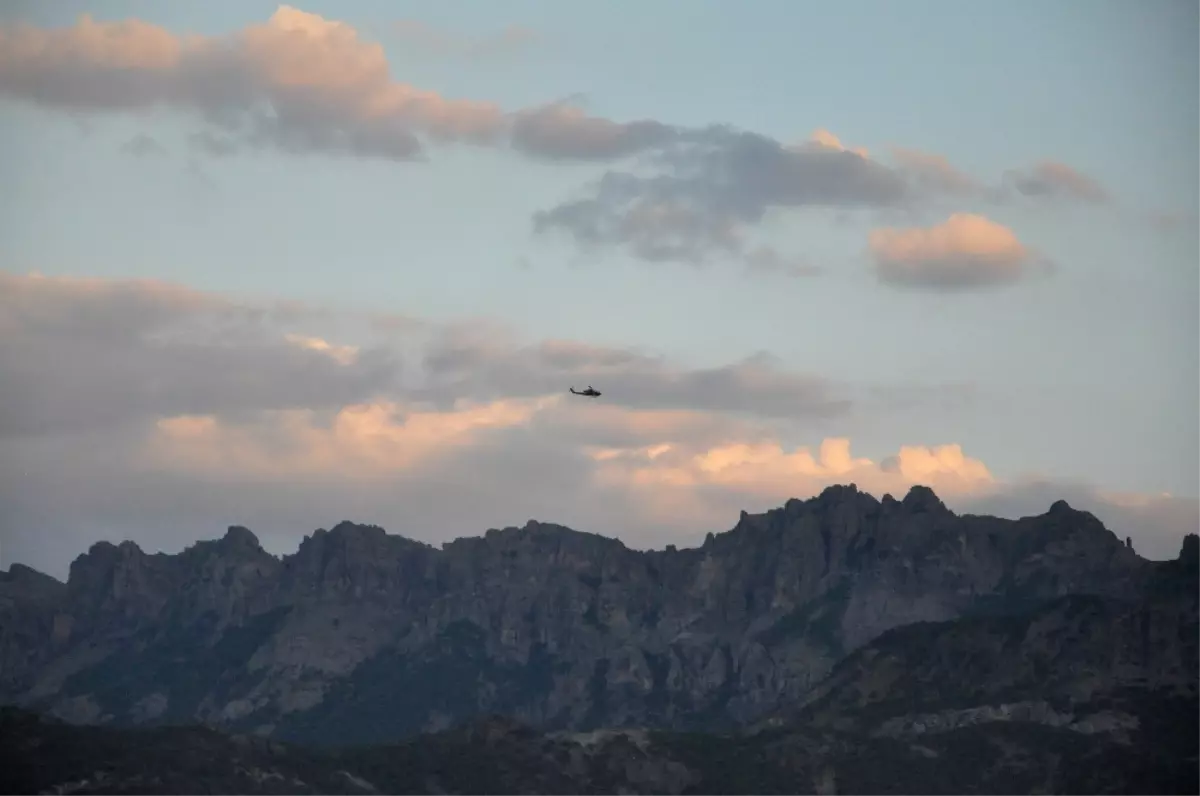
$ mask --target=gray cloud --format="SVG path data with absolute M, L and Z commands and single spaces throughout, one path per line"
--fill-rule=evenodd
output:
M 755 133 L 715 125 L 696 129 L 666 128 L 657 136 L 628 146 L 643 153 L 641 172 L 609 170 L 584 195 L 535 214 L 532 222 L 535 234 L 564 233 L 585 249 L 614 248 L 647 262 L 671 261 L 702 264 L 715 260 L 741 259 L 751 271 L 776 263 L 748 249 L 743 232 L 760 222 L 766 211 L 809 208 L 870 212 L 877 220 L 892 215 L 910 215 L 943 202 L 971 199 L 994 204 L 1006 202 L 1012 196 L 1094 202 L 1108 201 L 1107 193 L 1093 178 L 1058 163 L 1042 163 L 1026 171 L 1009 171 L 999 185 L 988 185 L 954 167 L 944 156 L 893 146 L 891 165 L 869 157 L 865 151 L 845 148 L 830 133 L 818 131 L 812 140 L 790 146 Z M 1011 282 L 1019 276 L 1014 266 L 1023 258 L 988 252 L 968 260 L 930 259 L 924 268 L 898 268 L 893 261 L 880 266 L 880 275 L 888 284 L 943 289 L 969 288 Z
M 1020 279 L 1021 273 L 1019 267 L 1025 257 L 1014 255 L 995 255 L 981 256 L 961 253 L 957 254 L 909 260 L 878 258 L 876 271 L 880 282 L 889 286 L 943 292 L 955 292 L 1000 286 L 1012 284 Z
M 1027 197 L 1076 201 L 1090 203 L 1108 202 L 1109 196 L 1105 188 L 1094 179 L 1064 164 L 1045 161 L 1025 169 L 1011 170 L 1004 175 L 1003 186 Z
M 629 351 L 606 349 L 565 342 L 549 342 L 526 346 L 499 344 L 494 340 L 449 335 L 434 342 L 424 359 L 430 382 L 427 394 L 449 402 L 454 396 L 471 395 L 489 398 L 516 395 L 538 395 L 560 392 L 572 385 L 579 389 L 592 382 L 617 404 L 631 409 L 682 409 L 733 413 L 778 418 L 821 418 L 847 413 L 852 403 L 822 378 L 785 372 L 769 355 L 761 354 L 721 367 L 686 370 L 671 366 L 661 359 Z
M 910 189 L 902 174 L 855 152 L 824 147 L 787 147 L 765 136 L 720 126 L 678 132 L 647 160 L 657 171 L 647 176 L 615 171 L 606 172 L 588 195 L 534 215 L 535 232 L 564 231 L 583 245 L 625 247 L 641 259 L 704 262 L 715 253 L 723 256 L 744 254 L 740 231 L 745 225 L 757 223 L 769 209 L 806 207 L 843 208 L 896 207 L 906 200 Z
M 789 373 L 764 354 L 722 367 L 685 369 L 648 354 L 561 341 L 522 345 L 484 324 L 436 326 L 405 318 L 366 318 L 377 336 L 389 337 L 372 347 L 350 348 L 305 333 L 306 329 L 332 319 L 317 309 L 293 304 L 253 305 L 168 284 L 26 277 L 0 273 L 0 370 L 7 386 L 0 410 L 0 436 L 87 430 L 144 419 L 185 414 L 226 415 L 285 408 L 331 409 L 351 403 L 403 398 L 447 408 L 462 399 L 485 401 L 561 393 L 594 380 L 608 396 L 608 404 L 629 408 L 729 412 L 762 417 L 821 418 L 845 414 L 852 402 L 820 377 Z
M 643 120 L 626 123 L 619 123 L 598 117 L 588 116 L 578 107 L 564 103 L 553 103 L 540 107 L 516 112 L 512 117 L 512 145 L 520 152 L 537 157 L 552 159 L 591 160 L 613 160 L 667 144 L 679 134 L 677 130 L 654 120 Z
M 319 350 L 288 342 L 284 335 L 288 323 L 300 320 L 306 313 L 295 308 L 246 306 L 162 284 L 29 278 L 0 273 L 0 372 L 6 385 L 0 406 L 0 436 L 78 431 L 159 416 L 193 413 L 218 413 L 294 407 L 323 408 L 364 400 L 389 389 L 399 374 L 400 363 L 390 352 L 380 349 L 362 351 L 346 364 Z

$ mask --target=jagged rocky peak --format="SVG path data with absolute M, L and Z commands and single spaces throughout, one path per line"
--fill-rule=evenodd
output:
M 900 504 L 908 511 L 916 513 L 943 514 L 953 514 L 950 511 L 930 487 L 922 485 L 913 485 Z
M 834 504 L 846 502 L 856 502 L 864 497 L 874 502 L 874 498 L 867 493 L 860 491 L 855 483 L 837 484 L 828 486 L 817 496 L 812 500 L 821 504 Z
M 72 584 L 104 575 L 115 567 L 126 566 L 146 556 L 135 542 L 127 540 L 115 545 L 105 539 L 91 545 L 87 552 L 77 557 L 71 564 L 69 570 L 68 583 Z
M 529 519 L 524 526 L 509 526 L 501 529 L 491 528 L 485 534 L 483 539 L 490 543 L 502 545 L 535 543 L 561 545 L 599 545 L 624 546 L 619 539 L 595 533 L 577 530 L 560 524 Z
M 347 520 L 343 520 L 327 531 L 323 529 L 318 529 L 317 534 L 328 534 L 332 537 L 351 539 L 374 539 L 388 537 L 387 533 L 382 527 L 372 524 L 360 524 Z
M 243 525 L 229 526 L 224 536 L 218 539 L 199 542 L 184 552 L 201 554 L 186 566 L 189 570 L 198 561 L 205 561 L 207 566 L 211 565 L 221 567 L 261 567 L 265 565 L 270 569 L 279 562 L 279 557 L 266 551 L 255 534 Z
M 464 555 L 470 558 L 480 557 L 487 558 L 498 555 L 510 560 L 546 561 L 570 566 L 572 562 L 576 563 L 601 560 L 610 555 L 618 555 L 628 549 L 621 540 L 595 533 L 580 531 L 559 524 L 530 520 L 522 527 L 511 526 L 500 529 L 491 528 L 481 537 L 463 537 L 443 545 L 443 551 L 452 556 Z
M 1184 537 L 1178 559 L 1187 565 L 1194 569 L 1200 564 L 1200 535 L 1193 533 L 1189 533 Z
M 332 555 L 349 555 L 354 556 L 376 554 L 408 544 L 416 544 L 401 536 L 387 533 L 382 527 L 370 524 L 360 524 L 349 521 L 341 521 L 330 529 L 320 528 L 303 538 L 294 557 L 304 560 L 310 557 L 326 558 Z
M 789 533 L 820 529 L 822 533 L 843 537 L 852 536 L 861 531 L 872 533 L 875 526 L 873 519 L 883 512 L 916 515 L 929 515 L 938 520 L 954 519 L 957 515 L 945 506 L 931 488 L 919 485 L 912 487 L 901 502 L 886 494 L 881 501 L 868 492 L 860 490 L 855 483 L 827 485 L 818 495 L 805 499 L 791 498 L 781 506 L 759 514 L 740 512 L 738 523 L 731 530 L 707 536 L 701 549 L 725 550 L 740 546 L 764 533 L 774 535 L 787 528 Z
M 1107 528 L 1101 520 L 1090 512 L 1072 507 L 1064 500 L 1060 499 L 1053 502 L 1046 513 L 1039 518 L 1041 527 L 1052 536 L 1061 538 L 1065 536 L 1080 534 L 1106 547 L 1118 546 L 1125 550 L 1132 552 L 1115 532 Z
M 855 483 L 836 484 L 825 487 L 819 494 L 808 499 L 792 498 L 788 499 L 781 508 L 785 515 L 790 517 L 799 515 L 812 510 L 821 510 L 851 504 L 871 508 L 878 506 L 879 502 L 869 493 L 859 490 Z M 747 517 L 747 513 L 742 511 L 743 520 Z
M 88 552 L 76 558 L 71 564 L 67 584 L 71 612 L 76 618 L 87 617 L 102 624 L 107 620 L 116 623 L 113 627 L 126 627 L 129 621 L 152 618 L 172 596 L 177 588 L 184 558 L 179 555 L 168 555 L 164 553 L 146 554 L 135 542 L 127 540 L 116 545 L 105 541 L 94 543 Z
M 1103 523 L 1094 515 L 1090 512 L 1070 506 L 1066 500 L 1060 499 L 1053 502 L 1044 516 L 1067 522 L 1084 524 L 1096 527 L 1103 527 Z
M 543 522 L 531 519 L 522 527 L 505 529 L 505 532 L 513 532 L 519 535 L 528 535 L 548 537 L 572 537 L 582 540 L 598 540 L 617 545 L 624 545 L 619 539 L 592 532 L 580 531 L 560 524 Z
M 261 550 L 262 548 L 259 540 L 255 534 L 249 529 L 243 526 L 237 525 L 229 526 L 222 540 L 225 546 L 235 549 L 246 550 Z
M 303 538 L 296 552 L 281 558 L 282 586 L 284 592 L 302 596 L 335 595 L 361 597 L 368 594 L 373 599 L 386 600 L 388 591 L 404 579 L 411 577 L 411 568 L 421 568 L 421 554 L 433 548 L 399 535 L 388 534 L 382 527 L 342 521 L 329 530 L 321 528 Z

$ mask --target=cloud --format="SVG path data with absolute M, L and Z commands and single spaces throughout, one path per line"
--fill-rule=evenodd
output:
M 357 360 L 360 349 L 358 346 L 336 345 L 318 337 L 313 337 L 291 333 L 285 335 L 286 341 L 303 349 L 320 352 L 328 356 L 342 365 L 351 365 Z
M 209 127 L 193 138 L 193 147 L 211 154 L 225 154 L 237 146 L 271 147 L 290 152 L 319 152 L 399 160 L 423 158 L 423 139 L 479 145 L 509 145 L 534 157 L 595 159 L 620 157 L 657 141 L 666 127 L 656 122 L 618 123 L 586 116 L 562 103 L 508 113 L 492 102 L 452 99 L 393 79 L 382 45 L 362 39 L 352 26 L 281 4 L 267 21 L 224 36 L 178 36 L 163 28 L 136 20 L 102 23 L 85 14 L 71 27 L 46 29 L 23 25 L 0 27 L 0 95 L 65 110 L 103 112 L 131 112 L 166 106 L 196 114 Z M 509 30 L 504 40 L 514 42 L 526 34 Z
M 93 429 L 159 416 L 195 412 L 234 412 L 284 408 L 332 408 L 391 390 L 401 372 L 400 362 L 390 351 L 380 348 L 355 351 L 311 338 L 288 338 L 278 329 L 312 315 L 295 306 L 253 307 L 173 285 L 147 281 L 113 281 L 0 274 L 0 373 L 4 373 L 5 399 L 0 405 L 0 437 Z
M 555 461 L 567 462 L 577 481 L 570 488 L 583 506 L 591 492 L 614 496 L 644 524 L 623 530 L 645 535 L 657 523 L 672 535 L 713 522 L 714 515 L 731 515 L 747 505 L 770 505 L 796 495 L 812 495 L 831 484 L 853 482 L 872 492 L 903 492 L 915 482 L 930 485 L 946 496 L 963 495 L 995 483 L 986 467 L 954 446 L 909 446 L 883 464 L 851 455 L 849 439 L 825 438 L 815 454 L 805 446 L 789 451 L 767 436 L 745 436 L 747 429 L 713 419 L 691 418 L 689 423 L 670 413 L 610 408 L 578 412 L 560 394 L 522 401 L 504 400 L 435 412 L 409 411 L 392 403 L 346 407 L 330 422 L 315 422 L 307 413 L 275 413 L 258 418 L 253 425 L 234 425 L 209 417 L 181 417 L 162 420 L 139 455 L 143 467 L 209 482 L 237 479 L 267 488 L 297 483 L 338 483 L 404 490 L 410 477 L 426 483 L 435 475 L 471 489 L 456 473 L 482 450 L 498 457 L 502 451 L 534 468 L 530 471 L 489 472 L 490 490 L 540 491 L 535 483 Z M 590 424 L 599 413 L 607 414 L 608 428 Z M 539 462 L 532 451 L 553 450 L 550 460 Z
M 489 142 L 502 133 L 503 113 L 493 104 L 448 99 L 392 80 L 382 46 L 361 40 L 353 27 L 283 5 L 265 22 L 224 37 L 178 36 L 157 26 L 135 20 L 99 22 L 83 14 L 72 27 L 47 30 L 21 25 L 0 30 L 0 93 L 52 107 L 98 111 L 134 111 L 165 105 L 193 111 L 244 145 L 269 145 L 292 151 L 316 150 L 397 159 L 413 158 L 421 151 L 416 132 L 445 140 Z
M 69 438 L 26 438 L 6 446 L 0 458 L 0 501 L 7 556 L 63 575 L 70 560 L 98 538 L 132 538 L 149 550 L 178 550 L 190 542 L 219 535 L 227 524 L 249 524 L 274 552 L 291 552 L 304 534 L 346 518 L 383 525 L 392 532 L 435 543 L 537 518 L 620 538 L 634 548 L 698 544 L 706 531 L 731 528 L 741 510 L 758 511 L 817 494 L 827 485 L 853 483 L 875 495 L 903 495 L 913 483 L 931 485 L 956 511 L 990 511 L 1013 517 L 1044 512 L 1052 501 L 1065 496 L 1074 506 L 1095 511 L 1120 536 L 1130 535 L 1141 554 L 1165 559 L 1176 554 L 1182 535 L 1195 527 L 1196 501 L 1181 500 L 1166 513 L 1157 502 L 1142 506 L 1106 501 L 1101 492 L 1049 484 L 1040 489 L 1001 482 L 982 462 L 955 445 L 909 445 L 879 460 L 855 453 L 845 437 L 818 438 L 816 446 L 787 447 L 769 433 L 712 415 L 575 404 L 557 396 L 464 403 L 441 411 L 384 402 L 344 406 L 330 417 L 306 411 L 269 411 L 230 420 L 211 415 L 167 417 L 137 430 L 95 432 Z
M 850 152 L 854 153 L 865 159 L 869 158 L 869 151 L 865 148 L 859 147 L 847 148 L 837 136 L 825 129 L 819 128 L 813 132 L 809 140 L 790 148 L 800 151 L 822 150 L 827 151 Z
M 903 493 L 913 483 L 932 485 L 952 507 L 997 506 L 1002 513 L 1041 513 L 1059 496 L 1095 510 L 1144 554 L 1173 555 L 1196 501 L 1110 495 L 1070 485 L 1036 488 L 999 479 L 976 454 L 956 444 L 913 443 L 872 457 L 855 452 L 845 434 L 824 432 L 821 423 L 844 420 L 854 405 L 845 389 L 815 376 L 791 373 L 766 355 L 711 368 L 687 368 L 641 352 L 562 341 L 522 342 L 507 330 L 481 323 L 435 324 L 407 318 L 360 317 L 287 302 L 254 303 L 162 283 L 0 275 L 0 382 L 7 387 L 0 411 L 0 527 L 6 564 L 15 559 L 63 575 L 70 560 L 98 538 L 132 538 L 150 550 L 175 550 L 237 522 L 251 526 L 275 552 L 290 552 L 303 534 L 346 518 L 382 524 L 393 532 L 435 542 L 535 518 L 620 537 L 633 547 L 698 543 L 706 531 L 731 528 L 740 509 L 759 511 L 838 483 L 854 483 L 877 495 Z M 566 385 L 591 382 L 603 387 L 605 399 L 591 403 L 565 394 Z
M 437 324 L 390 316 L 350 319 L 297 303 L 256 304 L 167 283 L 0 274 L 0 370 L 10 388 L 0 409 L 0 437 L 86 430 L 165 417 L 199 415 L 225 416 L 266 411 L 334 411 L 348 405 L 397 400 L 401 396 L 443 411 L 463 400 L 533 399 L 592 382 L 602 384 L 608 400 L 630 409 L 710 411 L 798 420 L 836 417 L 850 411 L 852 399 L 819 376 L 789 372 L 763 353 L 716 368 L 685 368 L 646 353 L 559 340 L 524 343 L 507 328 L 483 322 Z M 331 338 L 345 331 L 353 340 Z
M 564 102 L 558 102 L 514 113 L 512 125 L 512 145 L 519 151 L 532 156 L 554 159 L 589 160 L 612 160 L 666 144 L 678 135 L 678 131 L 657 121 L 645 120 L 623 123 L 586 115 L 582 109 Z
M 878 279 L 888 285 L 943 290 L 958 290 L 1007 284 L 1019 279 L 1033 256 L 1009 229 L 982 216 L 957 212 L 942 223 L 928 228 L 886 228 L 873 230 L 869 237 L 869 247 L 875 262 Z
M 1062 163 L 1043 161 L 1027 169 L 1011 170 L 1005 174 L 1004 185 L 1025 197 L 1067 200 L 1089 203 L 1103 203 L 1109 200 L 1108 191 L 1094 179 Z
M 586 247 L 619 247 L 644 260 L 705 263 L 715 255 L 725 257 L 744 255 L 744 227 L 759 222 L 770 208 L 875 208 L 899 206 L 908 196 L 908 185 L 897 171 L 843 147 L 822 130 L 807 144 L 786 146 L 769 137 L 716 125 L 704 129 L 677 131 L 649 162 L 656 171 L 647 175 L 608 170 L 583 198 L 568 201 L 534 216 L 535 233 L 565 232 Z
M 930 485 L 941 494 L 960 494 L 993 483 L 992 476 L 983 463 L 965 456 L 957 444 L 934 447 L 906 446 L 880 464 L 868 458 L 852 456 L 850 440 L 845 438 L 826 438 L 821 442 L 816 456 L 807 446 L 788 451 L 777 441 L 754 443 L 736 442 L 697 451 L 675 451 L 665 442 L 654 448 L 623 452 L 632 455 L 626 457 L 609 454 L 601 459 L 605 462 L 619 462 L 626 465 L 615 477 L 627 479 L 632 485 L 660 487 L 678 486 L 734 489 L 744 497 L 772 500 L 794 489 L 809 495 L 833 483 L 855 483 L 868 491 L 879 493 L 906 489 L 916 483 Z
M 222 35 L 181 35 L 136 19 L 104 23 L 82 14 L 72 26 L 46 29 L 20 24 L 0 27 L 0 96 L 73 112 L 137 112 L 166 107 L 192 116 L 200 127 L 187 135 L 193 153 L 224 157 L 244 148 L 271 148 L 290 153 L 315 152 L 399 161 L 424 160 L 429 143 L 499 147 L 545 162 L 607 163 L 610 168 L 577 195 L 536 213 L 531 221 L 535 234 L 563 234 L 588 253 L 619 250 L 644 262 L 738 262 L 754 273 L 807 275 L 812 269 L 761 256 L 746 234 L 770 212 L 809 210 L 879 214 L 912 211 L 942 199 L 997 199 L 1009 193 L 1097 200 L 1107 195 L 1092 179 L 1051 161 L 1008 174 L 1001 189 L 985 187 L 938 155 L 893 146 L 889 163 L 821 128 L 803 142 L 789 143 L 722 124 L 687 127 L 647 118 L 621 122 L 589 114 L 572 98 L 508 110 L 490 101 L 448 98 L 394 78 L 382 45 L 362 37 L 352 26 L 281 4 L 265 22 Z M 445 33 L 411 21 L 395 24 L 392 31 L 410 45 L 480 57 L 528 43 L 529 32 L 513 27 L 492 38 L 472 39 Z
M 674 367 L 661 358 L 633 351 L 600 348 L 567 341 L 547 341 L 524 346 L 485 330 L 460 333 L 452 330 L 432 341 L 424 360 L 428 380 L 420 394 L 444 401 L 451 396 L 466 395 L 489 398 L 505 395 L 531 396 L 559 392 L 572 385 L 578 388 L 590 383 L 602 384 L 606 396 L 626 407 L 637 409 L 689 409 L 781 418 L 825 418 L 846 413 L 851 407 L 850 398 L 837 394 L 831 384 L 818 376 L 790 373 L 780 368 L 774 358 L 761 353 L 724 366 L 689 369 Z
M 258 414 L 241 422 L 231 422 L 212 415 L 173 416 L 158 420 L 145 453 L 156 466 L 180 469 L 212 476 L 232 472 L 256 482 L 308 477 L 377 480 L 418 465 L 425 466 L 477 441 L 480 434 L 528 422 L 540 401 L 499 401 L 488 404 L 459 406 L 447 411 L 411 409 L 392 402 L 346 405 L 327 418 L 309 409 L 274 410 Z

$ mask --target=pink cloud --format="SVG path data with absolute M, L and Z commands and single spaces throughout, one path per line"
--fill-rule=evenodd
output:
M 1007 513 L 1044 511 L 1061 485 L 1033 493 L 993 472 L 980 452 L 921 439 L 892 451 L 855 451 L 845 433 L 817 434 L 814 416 L 840 425 L 846 416 L 813 410 L 829 403 L 821 380 L 784 370 L 765 357 L 728 367 L 691 370 L 636 352 L 561 340 L 526 346 L 497 328 L 468 322 L 439 337 L 437 325 L 410 320 L 388 329 L 388 344 L 410 348 L 402 369 L 387 350 L 331 326 L 341 316 L 283 302 L 256 305 L 167 283 L 0 276 L 0 366 L 7 399 L 0 404 L 0 503 L 21 535 L 14 548 L 53 558 L 96 532 L 152 540 L 210 535 L 225 524 L 242 522 L 294 543 L 297 533 L 343 518 L 375 522 L 395 532 L 434 542 L 536 517 L 620 537 L 633 546 L 696 542 L 705 531 L 729 528 L 741 509 L 757 511 L 816 494 L 831 484 L 853 483 L 876 496 L 903 494 L 913 484 L 931 485 L 952 507 L 999 505 Z M 1178 528 L 1194 514 L 1197 501 L 1080 492 L 1120 524 L 1113 529 L 1154 551 L 1178 546 Z M 603 377 L 604 399 L 592 402 L 566 395 L 564 386 L 579 377 Z M 437 371 L 449 380 L 422 390 L 421 378 Z
M 956 212 L 941 224 L 926 228 L 885 228 L 873 230 L 869 236 L 869 248 L 874 258 L 879 278 L 888 284 L 941 289 L 962 289 L 1009 283 L 1020 278 L 1032 255 L 1011 230 L 980 215 Z
M 422 149 L 418 134 L 440 140 L 484 144 L 510 143 L 533 155 L 555 157 L 604 158 L 620 156 L 648 143 L 668 128 L 655 122 L 617 123 L 585 115 L 571 107 L 554 105 L 509 114 L 492 102 L 448 98 L 392 78 L 385 52 L 380 43 L 364 40 L 351 25 L 281 4 L 267 21 L 224 36 L 177 35 L 159 26 L 136 20 L 101 22 L 82 14 L 73 26 L 49 30 L 23 25 L 0 28 L 0 94 L 50 106 L 88 110 L 129 111 L 164 105 L 194 111 L 232 138 L 208 136 L 198 141 L 225 152 L 234 142 L 397 159 L 417 157 Z

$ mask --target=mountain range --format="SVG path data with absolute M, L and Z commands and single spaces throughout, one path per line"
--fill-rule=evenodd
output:
M 272 556 L 240 525 L 173 555 L 145 553 L 133 542 L 97 543 L 73 562 L 66 584 L 19 564 L 0 574 L 0 701 L 11 706 L 0 726 L 24 738 L 51 736 L 59 743 L 143 744 L 156 733 L 190 732 L 202 748 L 235 748 L 259 761 L 238 771 L 301 766 L 279 780 L 285 792 L 472 792 L 454 769 L 387 768 L 408 753 L 431 766 L 451 754 L 474 754 L 485 769 L 499 745 L 507 750 L 488 787 L 528 792 L 863 792 L 1197 792 L 1198 536 L 1188 535 L 1176 560 L 1147 561 L 1092 515 L 1056 501 L 1045 514 L 1013 520 L 953 513 L 926 486 L 880 500 L 847 484 L 760 514 L 743 513 L 735 527 L 691 549 L 631 550 L 618 540 L 535 521 L 434 547 L 349 521 L 305 537 L 293 555 Z M 237 792 L 272 792 L 261 783 L 230 779 Z

